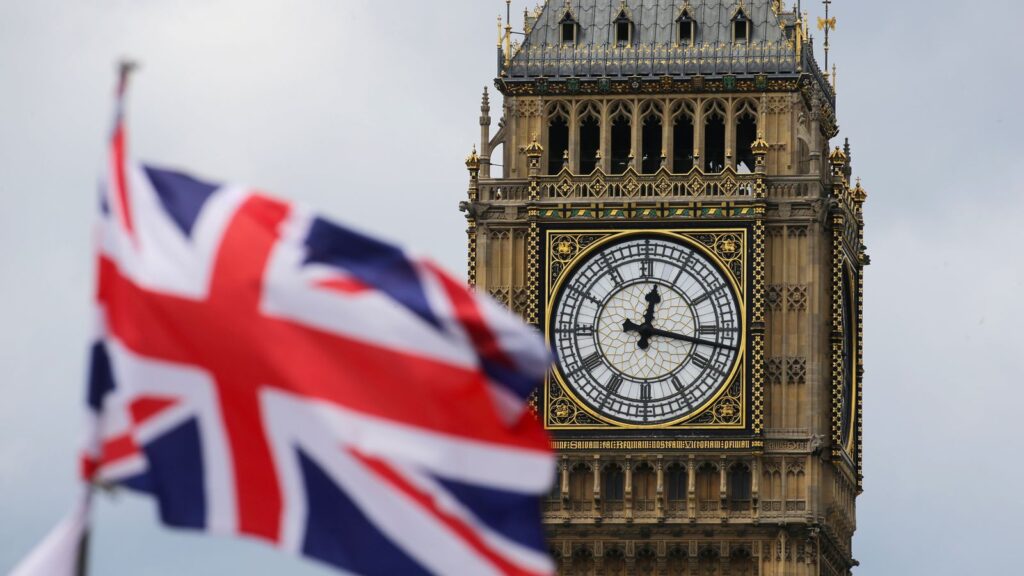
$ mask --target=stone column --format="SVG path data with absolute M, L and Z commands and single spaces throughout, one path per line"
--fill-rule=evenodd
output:
M 489 97 L 488 90 L 485 86 L 482 99 L 480 122 L 481 134 L 480 150 L 482 154 L 480 158 L 481 166 L 481 174 L 482 178 L 486 179 L 490 178 L 491 153 L 490 140 L 490 128 L 491 122 Z
M 579 136 L 580 124 L 578 119 L 577 102 L 570 103 L 570 116 L 568 121 L 569 129 L 569 137 L 568 148 L 569 160 L 568 164 L 570 171 L 574 174 L 579 173 L 579 159 L 580 151 Z
M 625 459 L 624 472 L 625 476 L 624 481 L 624 515 L 628 523 L 633 521 L 633 498 L 632 475 L 632 464 L 630 455 L 626 455 Z

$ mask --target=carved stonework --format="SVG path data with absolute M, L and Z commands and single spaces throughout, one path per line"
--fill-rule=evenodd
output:
M 787 309 L 792 312 L 802 312 L 807 310 L 808 302 L 808 290 L 806 285 L 794 285 L 787 288 L 786 299 Z
M 805 358 L 786 358 L 786 382 L 789 384 L 801 385 L 807 383 L 807 362 Z
M 528 26 L 535 36 L 502 46 L 502 73 L 495 83 L 505 96 L 496 136 L 488 129 L 494 125 L 489 106 L 481 108 L 479 154 L 470 168 L 469 194 L 464 194 L 470 282 L 537 327 L 557 350 L 555 333 L 591 337 L 599 314 L 622 289 L 653 280 L 651 259 L 629 262 L 630 254 L 586 276 L 603 287 L 589 301 L 596 312 L 552 321 L 583 262 L 617 242 L 616 235 L 671 235 L 713 263 L 730 290 L 737 293 L 735 314 L 715 316 L 707 299 L 687 293 L 690 310 L 666 301 L 658 307 L 650 328 L 699 338 L 734 328 L 732 318 L 741 315 L 743 335 L 725 377 L 712 379 L 694 409 L 659 425 L 610 417 L 614 409 L 600 404 L 623 384 L 609 371 L 592 373 L 587 397 L 561 362 L 529 401 L 562 459 L 558 486 L 544 502 L 543 518 L 559 574 L 641 574 L 646 576 L 852 576 L 852 539 L 862 456 L 862 388 L 857 382 L 852 413 L 840 407 L 851 344 L 841 337 L 854 329 L 855 373 L 862 377 L 864 204 L 846 146 L 846 159 L 829 150 L 828 137 L 837 130 L 833 89 L 815 63 L 807 31 L 794 26 L 800 18 L 790 2 L 770 2 L 752 22 L 758 49 L 778 52 L 771 72 L 749 68 L 742 46 L 701 43 L 718 13 L 689 3 L 698 31 L 694 46 L 594 46 L 593 17 L 603 18 L 621 3 L 569 3 L 579 26 L 574 44 L 536 41 L 562 37 L 563 0 L 528 15 Z M 841 326 L 836 287 L 845 280 L 849 304 L 856 313 Z M 574 366 L 584 368 L 603 343 L 571 343 L 580 352 Z M 691 358 L 713 354 L 709 346 L 677 339 L 677 346 Z M 626 7 L 635 20 L 632 34 L 643 37 L 650 32 L 636 5 Z M 667 388 L 647 392 L 653 402 L 673 396 L 672 380 L 651 378 Z M 616 312 L 637 328 L 646 303 Z M 616 72 L 627 56 L 655 72 Z M 682 274 L 674 280 L 656 276 L 666 287 L 703 284 Z M 686 2 L 672 2 L 673 19 L 684 14 Z M 619 480 L 605 478 L 605 471 L 623 464 Z M 744 496 L 742 469 L 750 469 L 749 495 Z M 781 73 L 779 66 L 797 63 L 797 74 Z M 651 138 L 645 127 L 661 125 L 660 138 Z M 668 318 L 694 318 L 674 329 Z M 632 383 L 642 405 L 643 380 Z M 626 320 L 604 323 L 605 335 Z M 638 268 L 611 273 L 624 261 Z M 718 69 L 740 64 L 745 71 L 724 72 Z M 608 497 L 621 481 L 621 499 Z M 657 72 L 683 65 L 682 73 Z M 724 125 L 723 138 L 708 137 Z

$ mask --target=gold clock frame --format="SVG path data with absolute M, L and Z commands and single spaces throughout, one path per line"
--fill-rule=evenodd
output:
M 741 328 L 739 353 L 725 382 L 713 396 L 697 409 L 674 421 L 649 425 L 622 422 L 597 413 L 578 398 L 556 369 L 550 371 L 544 383 L 542 411 L 544 427 L 549 430 L 577 431 L 590 430 L 679 430 L 702 431 L 744 431 L 751 423 L 748 401 L 751 384 L 750 356 L 748 348 L 751 318 L 748 314 L 752 298 L 750 265 L 752 242 L 755 231 L 749 227 L 686 227 L 649 229 L 627 228 L 553 228 L 545 231 L 545 271 L 544 334 L 547 342 L 551 342 L 551 316 L 559 291 L 574 269 L 600 247 L 634 236 L 659 236 L 683 243 L 702 253 L 726 278 L 737 296 Z

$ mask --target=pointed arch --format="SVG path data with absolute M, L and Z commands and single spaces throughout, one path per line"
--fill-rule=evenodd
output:
M 625 576 L 626 572 L 626 560 L 624 551 L 620 548 L 616 546 L 605 549 L 602 566 L 604 576 Z
M 715 512 L 719 510 L 720 496 L 720 470 L 716 464 L 709 462 L 705 462 L 698 467 L 696 473 L 696 492 L 699 512 Z
M 754 576 L 754 564 L 752 555 L 750 550 L 747 546 L 743 545 L 731 550 L 730 557 L 730 576 Z
M 666 557 L 666 566 L 669 576 L 688 576 L 688 552 L 683 546 L 675 546 L 668 550 Z
M 569 470 L 569 507 L 574 511 L 587 511 L 592 510 L 593 505 L 594 491 L 593 472 L 589 465 L 585 463 L 577 463 Z
M 610 170 L 611 174 L 623 174 L 631 164 L 634 155 L 632 148 L 633 122 L 634 112 L 632 104 L 626 101 L 616 101 L 611 104 L 608 113 L 609 122 L 611 127 Z
M 655 576 L 657 568 L 657 552 L 651 545 L 644 545 L 637 550 L 635 554 L 636 560 L 635 559 L 636 574 L 639 576 Z
M 751 506 L 752 478 L 751 469 L 749 465 L 743 462 L 739 462 L 732 465 L 728 470 L 727 487 L 727 495 L 731 511 L 741 512 L 750 510 Z
M 588 547 L 580 546 L 573 551 L 571 562 L 571 576 L 593 576 L 595 572 L 595 565 L 593 553 Z
M 632 474 L 632 489 L 633 509 L 639 513 L 653 513 L 655 510 L 655 504 L 657 496 L 657 475 L 655 469 L 650 463 L 642 462 L 636 466 Z
M 671 172 L 679 174 L 684 174 L 690 172 L 694 166 L 696 146 L 695 137 L 695 111 L 693 102 L 688 100 L 680 100 L 672 105 L 669 116 L 672 124 L 672 147 Z
M 547 174 L 551 175 L 556 174 L 568 163 L 570 116 L 568 104 L 564 102 L 555 102 L 548 105 L 546 110 L 547 128 L 545 152 L 547 156 Z
M 698 571 L 701 576 L 720 576 L 719 568 L 721 567 L 720 554 L 719 550 L 712 546 L 706 545 L 701 548 L 698 554 Z
M 604 505 L 605 512 L 614 512 L 622 510 L 624 501 L 625 470 L 621 464 L 615 463 L 609 463 L 602 468 L 601 481 L 601 498 Z
M 684 511 L 687 509 L 688 489 L 688 471 L 685 465 L 681 463 L 672 463 L 666 468 L 665 479 L 665 487 L 667 506 L 669 510 L 678 511 Z
M 724 102 L 717 99 L 706 101 L 703 112 L 704 132 L 703 151 L 704 171 L 708 173 L 719 173 L 725 168 L 726 132 L 726 107 Z
M 562 45 L 577 45 L 580 34 L 580 26 L 573 12 L 570 4 L 566 3 L 565 10 L 559 21 L 560 41 Z
M 741 1 L 731 19 L 732 39 L 733 43 L 749 43 L 751 38 L 752 28 L 752 23 Z
M 752 149 L 753 143 L 757 138 L 759 131 L 758 119 L 759 119 L 757 102 L 751 99 L 742 99 L 735 104 L 733 118 L 735 119 L 734 134 L 736 166 L 738 172 L 754 172 L 756 164 Z
M 645 174 L 652 174 L 657 172 L 663 164 L 663 160 L 667 151 L 663 149 L 664 126 L 663 128 L 664 108 L 662 103 L 656 100 L 649 100 L 641 104 L 639 117 L 641 125 L 641 172 Z
M 601 146 L 601 125 L 602 109 L 599 103 L 592 101 L 586 101 L 579 104 L 577 109 L 578 137 L 579 146 L 577 166 L 580 174 L 591 174 L 598 166 L 599 154 Z
M 616 18 L 612 21 L 615 38 L 615 44 L 620 47 L 627 47 L 632 45 L 633 39 L 633 35 L 635 27 L 628 7 L 623 0 Z

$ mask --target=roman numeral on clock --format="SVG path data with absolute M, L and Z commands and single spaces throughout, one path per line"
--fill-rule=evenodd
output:
M 683 384 L 677 377 L 672 377 L 671 382 L 676 391 L 679 395 L 683 396 L 686 404 L 692 407 L 695 399 L 692 390 L 685 386 Z
M 692 357 L 692 362 L 697 366 L 703 370 L 707 368 L 710 363 L 710 359 L 706 358 L 699 354 L 694 354 Z
M 641 399 L 644 403 L 651 401 L 652 397 L 651 388 L 651 384 L 646 382 L 641 384 Z
M 563 334 L 573 334 L 577 336 L 591 336 L 594 334 L 594 330 L 593 326 L 578 326 L 574 327 L 557 328 L 554 333 Z
M 641 271 L 641 277 L 646 278 L 651 278 L 653 275 L 653 266 L 654 262 L 650 257 L 650 242 L 648 239 L 643 246 L 643 258 L 640 263 Z
M 613 375 L 606 386 L 606 390 L 609 395 L 617 394 L 623 384 L 624 380 L 620 375 L 616 374 L 617 375 Z
M 572 293 L 579 297 L 581 297 L 599 306 L 601 305 L 601 302 L 595 298 L 590 294 L 579 288 L 575 286 L 571 286 L 569 289 Z
M 726 285 L 721 285 L 716 288 L 693 300 L 691 303 L 692 306 L 697 306 L 708 300 L 726 288 Z
M 599 353 L 595 352 L 583 360 L 582 363 L 583 368 L 589 372 L 601 365 L 603 361 L 601 356 Z
M 624 284 L 624 280 L 618 268 L 613 265 L 608 259 L 606 254 L 602 254 L 601 259 L 607 269 L 612 277 L 613 281 L 618 285 Z

